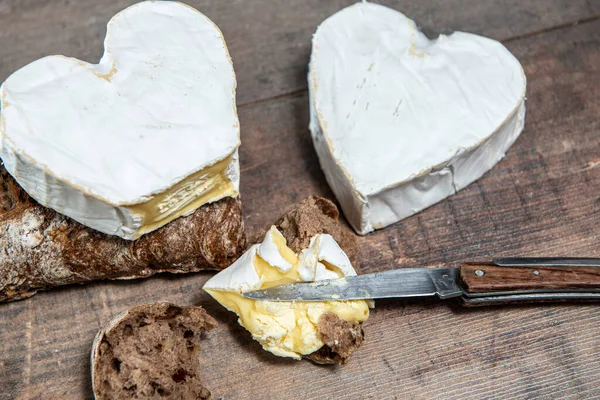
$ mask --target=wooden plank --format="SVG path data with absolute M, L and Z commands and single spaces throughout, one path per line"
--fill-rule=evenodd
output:
M 92 339 L 100 325 L 120 310 L 145 302 L 164 300 L 187 304 L 202 304 L 222 325 L 206 340 L 202 355 L 206 381 L 216 399 L 413 398 L 417 399 L 540 398 L 586 398 L 598 396 L 597 382 L 600 378 L 600 341 L 597 327 L 600 319 L 597 306 L 538 306 L 465 310 L 457 306 L 427 302 L 381 301 L 366 324 L 367 341 L 346 367 L 330 368 L 275 357 L 263 351 L 236 322 L 236 318 L 209 298 L 200 289 L 210 273 L 180 277 L 165 276 L 134 282 L 111 282 L 64 288 L 36 295 L 27 301 L 0 305 L 0 399 L 89 398 L 91 394 L 88 357 Z M 409 266 L 456 264 L 467 259 L 506 255 L 599 256 L 600 172 L 599 114 L 600 110 L 600 20 L 510 42 L 509 47 L 523 63 L 529 80 L 527 129 L 501 163 L 477 182 L 453 197 L 387 229 L 361 238 L 361 269 L 366 272 Z M 306 94 L 250 105 L 239 110 L 245 138 L 241 154 L 243 174 L 242 192 L 247 225 L 252 232 L 276 218 L 289 204 L 312 193 L 332 197 L 321 172 L 307 131 L 308 111 Z
M 350 364 L 342 368 L 322 370 L 255 353 L 260 350 L 239 327 L 229 328 L 237 339 L 230 343 L 228 336 L 214 337 L 217 345 L 206 349 L 207 380 L 216 387 L 228 388 L 215 394 L 224 398 L 395 398 L 568 398 L 587 398 L 598 394 L 594 382 L 600 377 L 600 363 L 594 355 L 598 349 L 597 306 L 554 306 L 480 310 L 474 311 L 441 305 L 393 301 L 380 303 L 367 325 L 367 343 Z M 510 43 L 509 48 L 523 61 L 529 80 L 527 129 L 500 165 L 460 194 L 390 228 L 363 238 L 362 270 L 369 272 L 400 266 L 436 265 L 445 262 L 456 264 L 465 259 L 506 255 L 600 255 L 597 249 L 598 188 L 600 184 L 600 172 L 595 168 L 600 152 L 597 137 L 600 126 L 597 117 L 599 106 L 600 23 L 595 23 Z M 306 97 L 301 95 L 294 98 L 245 108 L 242 115 L 251 142 L 269 143 L 270 158 L 266 163 L 262 152 L 247 150 L 242 153 L 243 164 L 253 166 L 244 182 L 246 216 L 250 226 L 258 226 L 276 216 L 287 199 L 288 203 L 305 193 L 329 194 L 320 172 L 306 132 Z M 228 369 L 224 373 L 217 356 L 224 351 L 245 355 L 228 360 Z M 245 377 L 238 385 L 225 377 L 232 373 Z M 297 165 L 297 169 L 282 169 L 286 161 Z M 261 381 L 270 376 L 269 385 L 247 385 Z M 272 190 L 263 183 L 270 179 L 277 182 Z M 263 189 L 264 197 L 250 196 Z M 291 138 L 281 132 L 298 132 Z
M 305 88 L 311 35 L 322 20 L 345 6 L 353 4 L 356 0 L 342 0 L 324 1 L 317 0 L 295 1 L 253 0 L 250 7 L 248 1 L 240 0 L 217 1 L 203 0 L 186 1 L 213 19 L 223 31 L 233 59 L 238 78 L 238 102 L 242 104 Z M 64 54 L 95 63 L 101 56 L 106 23 L 116 12 L 137 1 L 133 0 L 98 1 L 38 0 L 5 0 L 0 2 L 0 70 L 0 82 L 12 72 L 35 59 L 51 54 Z M 565 24 L 600 15 L 600 2 L 587 0 L 531 0 L 527 1 L 433 0 L 428 2 L 397 0 L 381 0 L 380 2 L 402 11 L 413 18 L 429 33 L 461 30 L 480 34 L 503 40 L 529 34 Z
M 598 134 L 600 126 L 597 115 L 600 110 L 600 22 L 593 23 L 509 43 L 509 47 L 523 63 L 529 80 L 527 129 L 504 160 L 481 180 L 453 197 L 407 220 L 361 239 L 363 272 L 371 272 L 396 267 L 411 267 L 449 263 L 455 265 L 464 260 L 504 255 L 538 255 L 599 256 L 597 220 L 600 216 L 598 190 L 600 183 Z M 219 387 L 228 386 L 223 398 L 277 398 L 277 393 L 289 393 L 289 398 L 303 399 L 339 396 L 346 398 L 491 398 L 585 398 L 599 395 L 595 382 L 600 376 L 600 363 L 594 355 L 598 349 L 597 306 L 535 306 L 471 311 L 443 305 L 381 301 L 367 325 L 367 344 L 349 365 L 339 369 L 312 371 L 296 364 L 276 361 L 278 380 L 270 386 L 252 387 L 243 383 L 231 385 L 212 361 L 209 380 Z M 253 181 L 254 174 L 245 180 L 245 193 L 255 193 L 271 175 L 294 189 L 288 200 L 293 201 L 295 193 L 316 192 L 328 195 L 313 155 L 312 162 L 300 153 L 307 142 L 305 96 L 298 96 L 287 105 L 282 101 L 256 106 L 256 120 L 261 121 L 262 130 L 252 134 L 252 141 L 275 144 L 271 153 L 278 152 L 277 158 L 297 163 L 304 173 L 284 172 L 278 162 L 262 164 L 260 179 Z M 235 350 L 247 352 L 247 357 L 230 360 L 228 372 L 244 374 L 246 381 L 257 381 L 266 376 L 273 376 L 271 368 L 256 366 L 253 345 L 242 340 Z M 252 227 L 275 216 L 284 199 L 269 191 L 259 202 L 246 201 L 247 220 Z M 283 131 L 301 132 L 290 143 L 280 136 Z M 220 350 L 214 347 L 207 350 L 206 360 L 213 360 Z M 242 160 L 258 161 L 258 154 L 245 151 Z M 224 350 L 230 346 L 223 337 L 219 337 Z M 311 392 L 306 392 L 306 382 L 311 382 Z

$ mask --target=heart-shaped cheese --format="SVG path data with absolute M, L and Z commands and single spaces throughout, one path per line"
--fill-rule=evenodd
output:
M 458 32 L 430 40 L 416 28 L 415 23 L 399 12 L 379 5 L 363 2 L 344 9 L 324 21 L 314 34 L 309 77 L 312 137 L 324 172 L 349 221 L 358 233 L 365 234 L 405 218 L 455 193 L 477 179 L 498 162 L 524 128 L 526 79 L 519 61 L 499 42 L 472 34 Z
M 98 65 L 60 56 L 47 57 L 29 64 L 9 77 L 1 87 L 0 154 L 6 168 L 29 194 L 40 203 L 102 232 L 134 239 L 210 202 L 238 193 L 239 170 L 237 156 L 239 144 L 239 127 L 235 102 L 236 79 L 223 35 L 213 22 L 195 9 L 180 3 L 168 1 L 149 1 L 133 5 L 115 16 L 108 24 L 104 55 Z

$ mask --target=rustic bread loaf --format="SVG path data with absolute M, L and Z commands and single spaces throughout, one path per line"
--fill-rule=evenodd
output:
M 357 265 L 360 249 L 355 234 L 338 222 L 339 212 L 334 203 L 329 200 L 316 196 L 311 196 L 294 205 L 274 224 L 285 238 L 288 246 L 297 253 L 309 246 L 310 239 L 314 236 L 322 233 L 329 234 L 333 237 L 348 256 L 356 270 L 360 270 Z M 360 323 L 354 324 L 343 320 L 330 312 L 322 315 L 318 324 L 318 331 L 321 341 L 325 344 L 320 349 L 305 357 L 316 363 L 323 364 L 342 364 L 346 363 L 351 354 L 361 346 L 364 338 L 364 332 Z
M 27 298 L 42 290 L 62 285 L 87 282 L 102 279 L 129 279 L 147 277 L 160 272 L 183 273 L 225 268 L 240 256 L 246 245 L 240 198 L 228 198 L 203 206 L 188 216 L 180 218 L 161 228 L 133 242 L 100 233 L 37 203 L 27 195 L 0 164 L 0 302 Z
M 97 399 L 185 399 L 210 399 L 210 392 L 202 385 L 198 355 L 200 349 L 200 340 L 205 332 L 216 327 L 218 323 L 200 307 L 181 307 L 167 303 L 156 303 L 134 307 L 116 317 L 98 332 L 93 343 L 91 357 L 92 380 L 94 393 Z

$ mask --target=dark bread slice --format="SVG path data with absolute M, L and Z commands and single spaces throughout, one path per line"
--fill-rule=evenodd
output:
M 188 216 L 179 218 L 165 226 L 134 241 L 130 241 L 98 232 L 39 204 L 29 197 L 0 164 L 0 302 L 27 298 L 42 290 L 62 285 L 87 282 L 102 279 L 128 279 L 148 277 L 160 272 L 183 273 L 226 268 L 241 255 L 246 246 L 246 242 L 240 198 L 227 198 L 201 207 Z
M 329 234 L 333 237 L 348 256 L 356 269 L 360 250 L 356 236 L 350 229 L 339 223 L 339 211 L 335 204 L 329 200 L 318 196 L 309 196 L 299 203 L 295 204 L 287 210 L 285 214 L 274 224 L 286 239 L 287 244 L 295 253 L 309 247 L 310 239 L 317 234 Z M 270 226 L 269 226 L 255 237 L 254 243 L 261 242 Z
M 198 355 L 200 349 L 200 340 L 204 333 L 216 327 L 218 323 L 201 307 L 182 307 L 167 303 L 156 303 L 134 307 L 116 317 L 102 329 L 97 334 L 92 347 L 91 360 L 93 391 L 96 399 L 210 399 L 211 393 L 202 385 Z
M 352 231 L 339 223 L 339 212 L 335 204 L 329 200 L 316 196 L 310 196 L 290 208 L 275 224 L 286 240 L 288 247 L 297 253 L 309 246 L 310 239 L 317 234 L 326 233 L 332 236 L 349 257 L 354 267 L 358 270 L 357 262 L 360 250 L 356 236 Z M 364 332 L 361 324 L 353 324 L 339 318 L 335 314 L 327 313 L 320 318 L 317 329 L 324 346 L 315 352 L 304 357 L 320 364 L 342 364 L 346 363 L 351 354 L 361 346 L 364 338 Z M 258 241 L 262 240 L 263 234 Z
M 318 325 L 318 331 L 321 341 L 325 344 L 320 349 L 305 357 L 316 363 L 321 364 L 335 364 L 333 363 L 345 364 L 352 353 L 360 347 L 364 339 L 364 332 L 360 323 L 354 324 L 341 319 L 335 313 L 325 313 L 320 317 Z

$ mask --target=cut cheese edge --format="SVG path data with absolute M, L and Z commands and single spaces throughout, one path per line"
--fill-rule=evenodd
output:
M 320 317 L 327 312 L 332 312 L 342 319 L 353 323 L 365 321 L 369 315 L 369 305 L 367 301 L 285 302 L 257 301 L 243 297 L 242 293 L 290 283 L 315 281 L 357 275 L 345 253 L 330 235 L 320 234 L 311 239 L 309 248 L 303 250 L 299 255 L 288 248 L 281 233 L 273 226 L 266 235 L 262 243 L 253 246 L 236 262 L 207 281 L 203 289 L 229 310 L 238 314 L 238 320 L 266 350 L 278 356 L 299 359 L 320 349 L 323 345 L 317 330 Z M 282 269 L 282 260 L 291 265 Z
M 519 61 L 501 44 L 493 40 L 461 32 L 429 41 L 416 27 L 414 22 L 398 12 L 382 6 L 364 2 L 344 9 L 322 22 L 314 36 L 309 76 L 310 130 L 322 169 L 348 220 L 360 235 L 391 224 L 416 213 L 455 193 L 480 177 L 501 159 L 524 128 L 526 79 Z
M 0 88 L 0 156 L 7 170 L 27 192 L 38 202 L 101 232 L 134 240 L 203 205 L 239 193 L 239 125 L 235 101 L 236 78 L 224 38 L 216 25 L 199 11 L 180 3 L 147 1 L 131 6 L 115 16 L 108 24 L 104 55 L 98 65 L 60 56 L 52 56 L 37 60 L 11 75 Z

